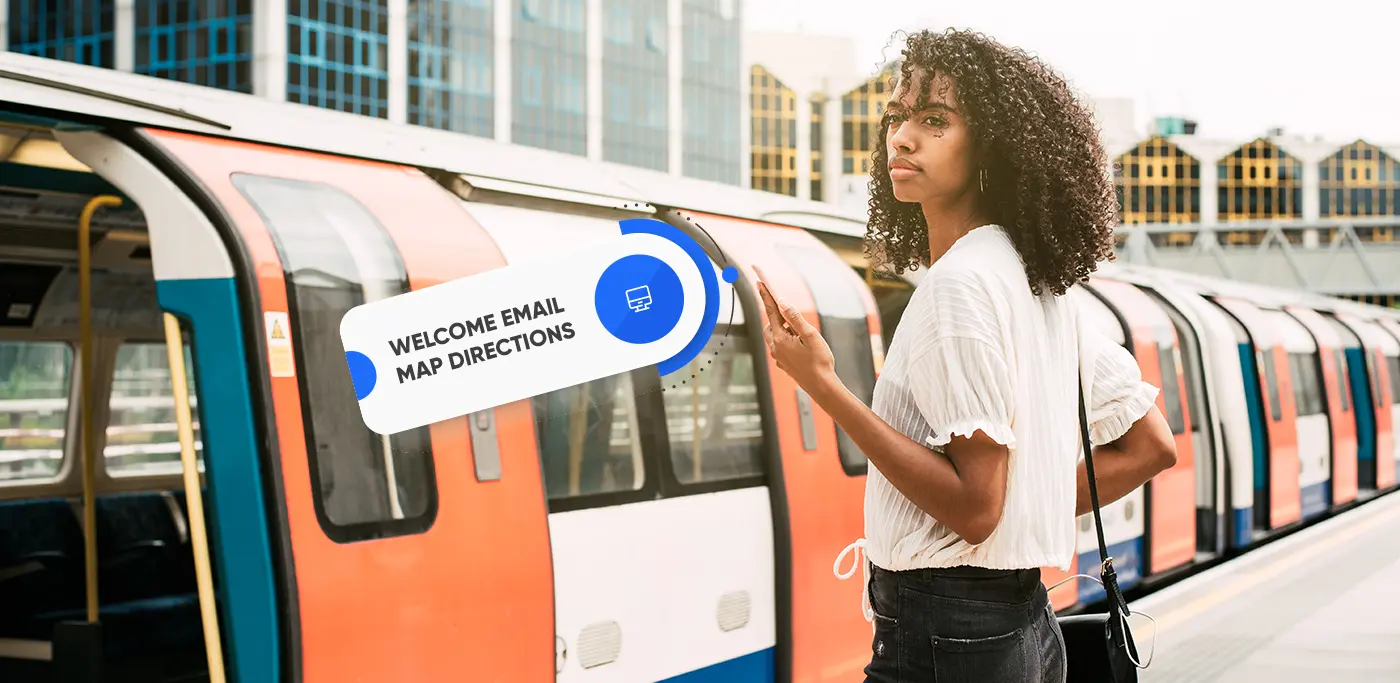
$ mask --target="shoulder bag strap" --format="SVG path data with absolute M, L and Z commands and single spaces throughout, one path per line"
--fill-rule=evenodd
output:
M 1104 534 L 1092 456 L 1092 443 L 1089 430 L 1082 378 L 1078 387 L 1079 401 L 1079 421 L 1088 483 L 1101 561 L 1100 575 L 1109 600 L 1109 609 L 1125 616 L 1129 613 L 1126 603 L 1118 586 L 1111 558 L 1108 553 Z

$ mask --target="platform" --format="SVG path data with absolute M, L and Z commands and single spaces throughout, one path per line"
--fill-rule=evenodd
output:
M 1136 615 L 1131 621 L 1139 650 L 1153 658 L 1139 678 L 1144 683 L 1182 683 L 1215 681 L 1238 683 L 1400 682 L 1400 494 L 1390 494 L 1132 603 L 1132 610 L 1150 615 L 1157 621 L 1155 652 L 1148 650 L 1154 630 L 1150 621 Z

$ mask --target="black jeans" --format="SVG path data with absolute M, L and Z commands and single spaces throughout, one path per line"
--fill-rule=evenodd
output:
M 992 570 L 968 567 L 891 572 L 872 566 L 869 591 L 875 626 L 871 661 L 865 670 L 867 683 L 1065 683 L 1066 662 L 1063 638 L 1038 570 Z

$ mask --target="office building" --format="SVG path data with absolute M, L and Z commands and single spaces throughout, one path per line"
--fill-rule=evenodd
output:
M 742 13 L 738 0 L 126 0 L 0 0 L 0 47 L 22 53 L 121 70 L 466 134 L 731 184 L 747 176 L 744 97 L 749 83 L 740 53 Z

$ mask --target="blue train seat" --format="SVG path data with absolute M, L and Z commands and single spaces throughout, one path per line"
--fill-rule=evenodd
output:
M 84 542 L 80 522 L 69 502 L 63 499 L 51 498 L 0 503 L 0 594 L 5 595 L 6 608 L 0 611 L 0 636 L 15 631 L 23 621 L 39 612 L 83 606 L 84 584 Z
M 202 627 L 195 585 L 193 560 L 183 510 L 173 494 L 161 492 L 111 494 L 97 498 L 97 536 L 99 567 L 99 617 L 104 625 L 104 649 L 109 657 L 117 658 L 201 647 Z M 57 622 L 85 619 L 84 561 L 80 506 L 61 498 L 0 503 L 0 590 L 20 600 L 9 603 L 0 618 L 0 637 L 50 641 Z

